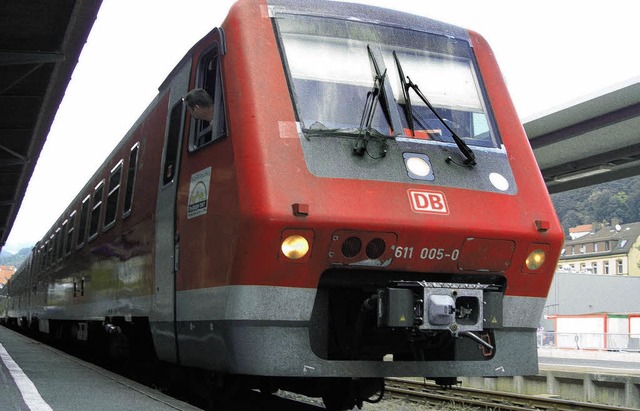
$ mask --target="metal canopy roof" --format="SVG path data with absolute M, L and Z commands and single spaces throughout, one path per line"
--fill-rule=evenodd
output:
M 639 175 L 640 171 L 640 79 L 636 78 L 567 107 L 527 122 L 524 126 L 540 168 L 550 193 L 554 193 Z
M 0 26 L 0 250 L 5 243 L 16 216 L 37 160 L 82 49 L 95 20 L 102 0 L 54 0 L 38 1 L 0 0 L 0 15 L 2 19 Z

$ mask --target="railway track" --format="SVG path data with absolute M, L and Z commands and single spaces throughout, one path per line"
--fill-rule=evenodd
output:
M 454 387 L 450 389 L 444 389 L 437 385 L 409 379 L 397 378 L 388 378 L 385 385 L 386 398 L 395 398 L 418 403 L 438 405 L 445 403 L 452 405 L 470 407 L 478 407 L 482 409 L 514 411 L 548 410 L 565 411 L 597 410 L 610 411 L 632 411 L 628 408 L 596 404 L 552 398 L 492 391 L 486 391 L 472 388 Z

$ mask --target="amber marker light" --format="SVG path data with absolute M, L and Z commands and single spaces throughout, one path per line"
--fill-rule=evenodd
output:
M 528 270 L 533 271 L 537 270 L 544 264 L 546 257 L 544 250 L 538 248 L 530 252 L 525 261 L 525 265 Z
M 302 258 L 306 256 L 310 249 L 309 244 L 306 238 L 300 235 L 292 235 L 287 237 L 282 241 L 281 248 L 282 253 L 288 258 L 293 260 L 297 260 Z

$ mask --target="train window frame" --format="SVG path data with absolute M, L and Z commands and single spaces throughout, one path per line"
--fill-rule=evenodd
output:
M 89 216 L 89 206 L 91 198 L 91 195 L 87 195 L 83 200 L 81 204 L 79 227 L 77 236 L 76 241 L 77 241 L 76 248 L 79 249 L 85 245 L 87 241 L 88 218 Z
M 65 218 L 63 222 L 61 228 L 61 238 L 62 236 L 60 251 L 59 256 L 60 254 L 60 260 L 64 259 L 66 249 L 67 235 L 68 228 L 69 224 L 69 218 Z
M 100 226 L 102 206 L 104 202 L 104 192 L 105 180 L 103 179 L 95 186 L 93 198 L 93 202 L 90 215 L 89 222 L 89 236 L 88 241 L 90 242 L 97 238 L 98 234 L 100 230 Z
M 48 269 L 49 268 L 48 259 L 49 255 L 48 251 L 49 247 L 49 240 L 45 240 L 43 244 L 43 249 L 42 253 L 43 257 L 42 259 L 43 263 L 43 271 Z
M 388 70 L 387 76 L 389 85 L 394 93 L 387 94 L 390 107 L 397 109 L 400 123 L 396 124 L 395 113 L 391 115 L 392 129 L 403 132 L 395 137 L 416 140 L 424 139 L 411 134 L 405 123 L 406 119 L 401 111 L 402 98 L 394 94 L 401 89 L 395 88 L 398 76 L 395 64 L 390 57 L 390 49 L 424 50 L 424 40 L 429 42 L 429 47 L 423 51 L 427 54 L 439 55 L 451 61 L 464 60 L 468 65 L 482 113 L 487 123 L 482 123 L 472 116 L 470 118 L 474 127 L 481 126 L 489 128 L 485 133 L 476 134 L 474 138 L 464 138 L 465 142 L 473 146 L 500 150 L 503 146 L 503 139 L 497 126 L 495 115 L 474 53 L 468 41 L 439 34 L 411 30 L 399 27 L 379 25 L 380 32 L 369 34 L 364 31 L 357 31 L 360 36 L 357 40 L 366 43 L 371 42 L 375 43 L 379 40 L 378 35 L 384 35 L 390 39 L 394 38 L 403 39 L 400 43 L 384 43 L 387 47 L 379 60 Z M 312 128 L 309 124 L 304 125 L 301 94 L 296 85 L 285 39 L 286 35 L 299 36 L 317 36 L 318 25 L 312 22 L 345 26 L 345 33 L 357 26 L 365 27 L 371 23 L 354 21 L 343 21 L 317 16 L 288 14 L 284 13 L 277 19 L 273 19 L 274 27 L 280 51 L 280 55 L 287 78 L 289 92 L 296 118 L 303 128 Z M 290 30 L 296 25 L 305 28 L 302 30 Z M 453 110 L 453 107 L 443 106 L 437 108 Z M 476 138 L 487 133 L 489 138 Z M 419 101 L 418 97 L 411 94 L 415 101 Z M 421 104 L 414 104 L 414 108 L 423 106 Z M 448 139 L 443 143 L 454 143 Z M 378 51 L 377 47 L 373 46 L 374 52 Z M 356 123 L 359 117 L 354 115 Z M 334 54 L 332 58 L 339 60 Z M 289 28 L 283 27 L 290 24 Z M 363 56 L 368 54 L 363 51 Z
M 126 183 L 122 219 L 127 218 L 131 213 L 133 209 L 133 203 L 136 179 L 137 175 L 137 168 L 139 156 L 140 143 L 136 142 L 130 149 Z
M 228 135 L 224 90 L 222 78 L 222 67 L 221 60 L 225 52 L 224 46 L 222 46 L 216 41 L 212 47 L 204 51 L 199 57 L 197 66 L 195 87 L 204 89 L 212 97 L 214 108 L 214 117 L 208 126 L 203 120 L 194 119 L 191 115 L 188 150 L 191 153 L 222 139 Z M 214 70 L 213 74 L 209 73 Z
M 45 267 L 44 255 L 45 249 L 45 245 L 40 242 L 36 244 L 37 252 L 37 257 L 38 255 L 37 265 L 38 273 L 42 273 L 44 271 Z
M 65 256 L 69 256 L 72 251 L 72 246 L 74 237 L 76 220 L 77 214 L 77 210 L 73 210 L 69 215 L 68 221 L 67 230 L 65 234 L 66 236 L 65 249 Z
M 54 249 L 55 241 L 55 234 L 52 233 L 49 237 L 49 240 L 46 242 L 47 246 L 47 264 L 48 268 L 50 268 L 54 266 L 54 253 L 55 247 Z
M 63 253 L 62 253 L 64 245 L 64 235 L 63 237 L 64 222 L 62 226 L 63 227 L 58 227 L 55 231 L 55 238 L 56 238 L 54 258 L 56 264 L 61 261 L 63 257 Z
M 120 197 L 120 192 L 122 181 L 123 160 L 121 159 L 111 170 L 109 177 L 109 184 L 106 199 L 106 204 L 103 222 L 103 231 L 107 231 L 116 225 L 118 214 L 118 209 Z
M 171 108 L 169 114 L 163 158 L 162 175 L 162 187 L 165 187 L 174 182 L 179 166 L 180 139 L 184 123 L 186 109 L 182 101 L 177 101 Z
M 48 257 L 49 267 L 51 268 L 55 266 L 56 260 L 55 256 L 56 244 L 56 239 L 55 232 L 52 232 L 49 237 L 49 245 L 48 243 L 49 251 Z

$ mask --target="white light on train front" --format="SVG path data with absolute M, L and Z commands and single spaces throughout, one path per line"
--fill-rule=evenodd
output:
M 536 270 L 542 266 L 545 262 L 546 256 L 545 252 L 541 249 L 536 249 L 531 251 L 525 260 L 525 264 L 528 270 Z
M 309 244 L 306 238 L 300 235 L 292 235 L 287 237 L 282 241 L 281 248 L 282 253 L 288 258 L 293 260 L 297 260 L 302 258 L 306 256 L 309 251 Z
M 434 178 L 433 169 L 431 165 L 429 157 L 427 155 L 418 153 L 403 153 L 403 157 L 406 169 L 409 177 L 413 179 L 420 180 L 433 180 Z
M 424 177 L 430 174 L 431 168 L 429 164 L 423 159 L 419 157 L 411 157 L 406 160 L 406 165 L 409 171 L 417 176 Z

